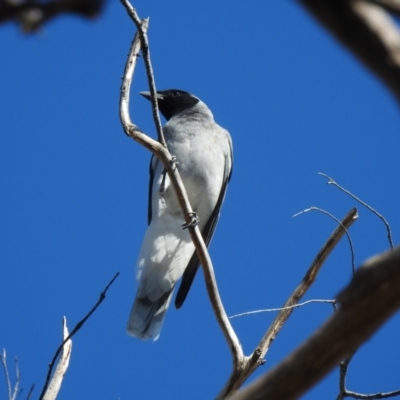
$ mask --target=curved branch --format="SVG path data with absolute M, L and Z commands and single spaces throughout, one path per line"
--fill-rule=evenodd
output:
M 148 18 L 137 25 L 138 31 L 133 40 L 126 65 L 121 89 L 120 106 L 120 116 L 122 125 L 126 134 L 152 152 L 164 165 L 173 186 L 186 223 L 203 268 L 208 294 L 217 320 L 228 344 L 232 355 L 234 365 L 238 368 L 242 368 L 244 361 L 244 355 L 239 341 L 232 327 L 224 309 L 222 302 L 219 295 L 213 268 L 212 263 L 198 226 L 191 226 L 193 212 L 184 186 L 177 168 L 173 168 L 174 160 L 166 147 L 161 143 L 151 138 L 142 132 L 137 126 L 132 123 L 129 113 L 129 95 L 132 78 L 139 52 L 141 48 L 141 37 L 147 38 Z M 137 15 L 133 8 L 127 0 L 120 0 L 127 10 L 130 16 Z M 152 70 L 148 68 L 148 64 L 146 62 L 146 68 L 148 79 L 154 85 Z M 156 106 L 155 87 L 151 96 Z

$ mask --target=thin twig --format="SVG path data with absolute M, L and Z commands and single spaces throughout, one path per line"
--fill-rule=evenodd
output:
M 349 363 L 350 363 L 352 358 L 354 354 L 354 352 L 339 363 L 339 392 L 338 396 L 336 400 L 343 400 L 346 396 L 345 397 L 346 389 L 346 380 Z
M 319 252 L 305 275 L 302 281 L 290 296 L 284 305 L 284 309 L 280 311 L 271 325 L 250 357 L 246 358 L 247 362 L 245 368 L 240 373 L 233 371 L 227 383 L 216 399 L 223 399 L 240 387 L 245 381 L 254 371 L 260 365 L 264 363 L 263 359 L 268 350 L 270 345 L 273 341 L 293 311 L 292 305 L 297 304 L 298 302 L 310 287 L 315 280 L 320 269 L 326 259 L 338 243 L 345 233 L 345 229 L 347 229 L 357 220 L 357 208 L 352 208 L 336 228 Z M 285 307 L 291 307 L 288 309 Z
M 191 226 L 193 212 L 184 186 L 179 173 L 178 168 L 170 168 L 171 164 L 174 160 L 166 147 L 159 142 L 152 139 L 139 130 L 137 126 L 132 123 L 129 112 L 129 95 L 132 78 L 141 44 L 140 33 L 136 33 L 135 37 L 132 43 L 129 55 L 125 67 L 123 80 L 121 88 L 120 105 L 120 116 L 122 125 L 126 134 L 152 152 L 163 164 L 167 172 L 176 194 L 185 222 L 189 226 L 188 230 L 199 257 L 200 262 L 203 268 L 207 290 L 214 313 L 230 349 L 233 360 L 233 364 L 238 368 L 242 368 L 245 358 L 239 341 L 232 327 L 224 309 L 218 290 L 216 283 L 213 266 L 203 239 L 198 226 Z M 146 36 L 148 19 L 141 22 L 141 28 L 142 36 Z M 152 70 L 147 67 L 151 65 L 149 57 L 146 65 L 146 71 L 150 82 L 152 78 Z M 127 0 L 120 0 L 130 14 L 131 6 Z M 156 96 L 152 93 L 152 98 Z
M 392 237 L 391 229 L 389 224 L 382 214 L 381 214 L 369 205 L 362 200 L 346 189 L 344 188 L 336 182 L 329 176 L 324 173 L 317 173 L 322 176 L 323 176 L 328 179 L 328 180 L 327 184 L 331 184 L 338 188 L 340 190 L 345 193 L 365 207 L 379 218 L 383 222 L 385 226 L 387 231 L 387 235 L 391 249 L 395 248 L 394 247 Z
M 366 400 L 382 399 L 394 397 L 400 395 L 400 390 L 395 390 L 397 391 L 379 393 L 371 394 L 363 394 L 346 390 L 345 394 L 347 395 L 344 397 L 349 397 L 357 399 L 368 399 Z
M 6 356 L 6 351 L 4 348 L 2 354 L 0 354 L 0 360 L 3 366 L 4 371 L 7 385 L 8 397 L 9 400 L 11 400 L 11 396 L 12 392 L 10 379 L 7 365 Z
M 338 219 L 333 215 L 327 211 L 324 210 L 318 207 L 313 206 L 298 213 L 292 216 L 295 217 L 303 213 L 305 213 L 313 210 L 318 211 L 327 215 L 333 219 L 338 223 L 341 224 L 341 221 Z M 344 226 L 343 228 L 345 229 L 346 235 L 348 239 L 351 253 L 351 263 L 353 275 L 354 275 L 355 271 L 355 255 L 352 241 L 351 237 L 348 232 L 348 231 Z
M 33 393 L 34 387 L 35 389 L 35 384 L 32 384 L 32 385 L 28 393 L 26 400 L 30 400 L 31 397 Z
M 336 400 L 342 400 L 348 397 L 358 399 L 367 399 L 372 400 L 377 399 L 381 399 L 394 397 L 400 395 L 400 390 L 397 390 L 389 392 L 385 392 L 370 394 L 365 394 L 351 391 L 347 390 L 346 385 L 346 378 L 349 365 L 356 351 L 354 351 L 342 361 L 340 362 L 339 367 L 340 374 L 339 381 L 339 393 Z
M 148 82 L 151 95 L 152 110 L 154 123 L 155 123 L 158 139 L 159 142 L 165 147 L 166 147 L 165 139 L 163 133 L 160 117 L 158 110 L 158 103 L 156 93 L 156 89 L 153 69 L 150 58 L 150 53 L 147 33 L 147 29 L 149 18 L 148 18 L 143 21 L 140 19 L 134 7 L 126 0 L 120 0 L 125 7 L 129 15 L 135 24 L 140 37 L 141 43 L 141 51 L 142 51 L 147 73 Z
M 14 358 L 15 362 L 16 376 L 16 380 L 12 395 L 11 400 L 16 400 L 18 393 L 19 386 L 20 382 L 20 372 L 18 366 L 18 361 L 17 357 Z
M 63 341 L 56 351 L 51 362 L 50 362 L 46 380 L 41 393 L 39 399 L 42 400 L 45 393 L 49 384 L 53 368 L 56 361 L 59 355 L 63 348 L 65 343 L 73 337 L 96 310 L 98 308 L 105 298 L 108 290 L 115 280 L 119 275 L 119 272 L 117 272 L 100 295 L 98 300 L 94 306 L 81 321 L 79 321 L 71 332 Z
M 291 306 L 278 308 L 266 309 L 257 310 L 245 312 L 233 315 L 229 317 L 231 319 L 239 317 L 251 315 L 261 313 L 271 312 L 275 312 L 285 310 L 301 307 L 308 304 L 313 303 L 324 303 L 335 304 L 337 300 L 331 299 L 312 299 L 301 303 L 295 304 Z

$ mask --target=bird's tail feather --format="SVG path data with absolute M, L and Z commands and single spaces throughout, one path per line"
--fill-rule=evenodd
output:
M 136 297 L 136 298 L 131 311 L 127 327 L 128 334 L 144 340 L 152 339 L 157 340 L 159 336 L 172 295 L 174 288 L 173 288 L 167 292 L 160 298 L 154 302 L 146 297 Z

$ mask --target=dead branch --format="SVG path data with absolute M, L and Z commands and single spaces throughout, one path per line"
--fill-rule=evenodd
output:
M 81 16 L 85 18 L 92 18 L 97 16 L 103 11 L 105 0 L 52 0 L 48 1 L 32 0 L 24 0 L 20 1 L 10 0 L 0 0 L 0 23 L 11 22 L 15 22 L 20 25 L 21 29 L 26 33 L 31 33 L 36 31 L 41 28 L 44 24 L 61 15 L 69 14 L 73 14 Z
M 348 229 L 357 219 L 357 209 L 353 207 L 333 232 L 316 257 L 307 272 L 302 281 L 290 296 L 277 316 L 261 340 L 259 344 L 252 354 L 246 358 L 246 362 L 243 370 L 234 369 L 227 383 L 216 399 L 223 399 L 230 395 L 239 388 L 258 367 L 264 363 L 263 359 L 273 341 L 293 311 L 292 306 L 298 303 L 298 302 L 314 282 L 319 271 L 326 259 L 341 239 Z M 279 396 L 275 398 L 287 398 Z
M 398 11 L 400 7 L 395 0 L 377 0 L 373 1 L 361 0 L 298 0 L 314 17 L 332 33 L 335 38 L 356 55 L 362 63 L 384 82 L 400 101 L 400 32 L 389 13 L 381 6 L 385 5 L 389 9 Z
M 61 387 L 62 382 L 65 374 L 68 368 L 72 349 L 72 341 L 69 337 L 69 335 L 66 323 L 66 319 L 67 318 L 63 317 L 63 344 L 62 349 L 56 369 L 49 383 L 46 391 L 43 396 L 43 400 L 55 400 Z
M 317 174 L 323 176 L 328 179 L 327 185 L 332 185 L 336 187 L 343 192 L 348 195 L 366 208 L 379 218 L 383 223 L 385 226 L 387 232 L 387 236 L 391 249 L 395 248 L 394 247 L 391 229 L 390 225 L 383 215 L 373 208 L 367 203 L 362 200 L 356 196 L 351 192 L 340 185 L 336 182 L 329 176 L 323 173 L 319 173 Z
M 337 297 L 340 305 L 337 312 L 325 323 L 305 342 L 296 350 L 268 373 L 243 390 L 233 395 L 230 399 L 236 400 L 250 399 L 255 400 L 268 398 L 273 399 L 297 399 L 323 377 L 343 359 L 353 352 L 364 342 L 400 308 L 400 298 L 397 293 L 400 283 L 400 246 L 393 250 L 374 257 L 366 261 L 362 267 L 357 271 L 350 283 Z
M 119 271 L 111 280 L 106 287 L 100 294 L 100 296 L 98 300 L 91 310 L 89 311 L 83 319 L 78 322 L 71 332 L 66 336 L 61 344 L 56 351 L 51 362 L 50 362 L 47 375 L 46 380 L 39 398 L 39 400 L 44 400 L 51 380 L 52 372 L 54 365 L 57 359 L 61 352 L 66 352 L 65 348 L 65 344 L 81 329 L 84 324 L 96 310 L 104 300 L 106 298 L 106 294 L 109 288 L 113 283 L 119 275 Z

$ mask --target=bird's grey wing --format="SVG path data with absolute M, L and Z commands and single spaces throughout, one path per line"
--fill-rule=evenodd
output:
M 232 151 L 232 146 L 230 141 L 230 162 L 225 162 L 225 167 L 223 181 L 218 199 L 215 207 L 202 232 L 203 239 L 207 247 L 208 247 L 216 227 L 220 214 L 220 210 L 226 194 L 227 186 L 232 174 L 232 166 L 233 162 Z M 180 286 L 175 299 L 175 306 L 178 310 L 181 307 L 185 300 L 192 284 L 199 267 L 199 259 L 196 251 L 195 251 L 188 264 L 183 274 Z
M 154 179 L 154 177 L 158 161 L 158 157 L 157 159 L 154 155 L 151 158 L 150 162 L 149 171 L 150 177 L 149 181 L 148 200 L 148 223 L 150 226 L 150 224 L 152 217 L 152 190 Z

